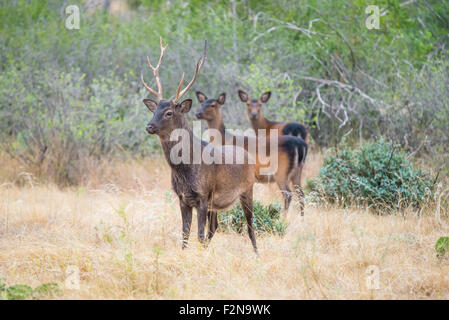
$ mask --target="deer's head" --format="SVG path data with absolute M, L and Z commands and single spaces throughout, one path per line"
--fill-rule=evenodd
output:
M 212 99 L 214 98 L 209 99 L 201 92 L 197 91 L 196 94 L 198 100 L 201 104 L 199 111 L 194 115 L 199 119 L 203 119 L 207 121 L 211 121 L 217 119 L 221 114 L 221 110 L 220 110 L 226 99 L 226 93 L 221 93 L 217 99 Z
M 176 95 L 173 99 L 164 100 L 162 94 L 162 87 L 159 76 L 159 69 L 167 46 L 163 47 L 161 38 L 160 44 L 161 52 L 158 64 L 154 68 L 147 56 L 147 62 L 155 77 L 158 90 L 157 92 L 148 86 L 143 79 L 141 79 L 144 86 L 148 91 L 156 97 L 156 99 L 144 99 L 143 102 L 154 115 L 152 119 L 146 127 L 146 131 L 150 134 L 156 134 L 160 136 L 169 136 L 174 129 L 181 128 L 185 121 L 184 114 L 190 111 L 192 104 L 192 99 L 187 99 L 179 103 L 180 98 L 192 87 L 205 61 L 206 55 L 207 41 L 205 44 L 203 54 L 197 63 L 194 76 L 188 85 L 182 90 L 181 89 L 184 78 L 184 73 L 182 76 L 177 90 Z
M 262 104 L 267 102 L 270 98 L 271 96 L 271 92 L 269 91 L 262 94 L 260 98 L 256 99 L 257 98 L 249 98 L 248 94 L 242 90 L 238 90 L 238 94 L 241 101 L 245 103 L 246 103 L 250 120 L 257 120 L 259 119 L 261 114 Z

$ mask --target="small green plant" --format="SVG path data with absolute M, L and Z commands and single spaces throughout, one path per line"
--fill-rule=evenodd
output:
M 32 298 L 33 294 L 33 290 L 30 286 L 21 284 L 17 284 L 15 285 L 10 286 L 6 289 L 7 299 L 10 300 L 23 300 Z
M 253 224 L 255 232 L 259 235 L 264 234 L 276 234 L 282 237 L 285 233 L 287 228 L 287 222 L 280 217 L 281 207 L 279 204 L 272 204 L 265 206 L 258 201 L 255 201 L 253 208 Z M 218 213 L 219 227 L 218 231 L 225 232 L 233 231 L 238 233 L 242 233 L 246 231 L 246 219 L 241 205 L 240 204 L 227 211 Z
M 118 248 L 120 253 L 121 260 L 124 264 L 125 268 L 128 272 L 134 272 L 134 263 L 133 246 L 135 241 L 132 237 L 132 227 L 127 215 L 126 211 L 127 203 L 123 203 L 117 208 L 114 207 L 114 212 L 121 218 L 121 223 L 113 225 L 110 225 L 101 220 L 98 226 L 99 236 L 110 245 Z
M 367 206 L 376 211 L 392 211 L 411 206 L 421 208 L 426 201 L 431 198 L 433 187 L 433 182 L 430 176 L 416 167 L 408 158 L 407 154 L 391 143 L 382 138 L 377 142 L 366 143 L 359 149 L 346 148 L 337 152 L 333 152 L 325 157 L 323 167 L 315 181 L 306 183 L 311 190 L 311 196 L 318 202 L 325 201 L 343 206 L 358 205 Z
M 437 257 L 442 257 L 446 255 L 449 251 L 449 237 L 440 237 L 437 241 L 435 245 L 435 249 L 437 253 Z
M 45 283 L 36 287 L 33 291 L 33 296 L 38 297 L 48 297 L 60 295 L 62 294 L 62 289 L 61 289 L 59 284 L 55 283 Z
M 0 276 L 0 300 L 17 300 L 38 299 L 47 298 L 55 296 L 62 294 L 62 291 L 60 287 L 57 283 L 45 283 L 38 286 L 34 289 L 28 285 L 22 284 L 17 284 L 9 286 L 5 285 L 5 279 Z
M 153 248 L 153 252 L 155 253 L 154 266 L 153 281 L 151 285 L 152 288 L 156 293 L 160 294 L 160 271 L 159 273 L 160 265 L 159 257 L 163 254 L 163 252 L 159 247 L 155 246 Z

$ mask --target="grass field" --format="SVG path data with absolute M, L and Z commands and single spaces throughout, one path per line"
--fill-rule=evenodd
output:
M 299 217 L 296 206 L 291 207 L 288 216 L 289 226 L 285 237 L 267 236 L 257 238 L 261 257 L 255 257 L 247 235 L 217 233 L 207 249 L 200 246 L 197 240 L 195 216 L 188 249 L 181 251 L 181 218 L 177 200 L 170 188 L 170 171 L 163 159 L 149 159 L 142 162 L 128 161 L 100 165 L 83 187 L 61 189 L 50 184 L 37 183 L 31 175 L 21 172 L 20 166 L 3 167 L 1 174 L 17 177 L 20 181 L 6 180 L 0 183 L 0 273 L 9 285 L 20 283 L 35 287 L 41 283 L 56 282 L 64 286 L 67 266 L 75 265 L 80 271 L 80 289 L 65 289 L 55 298 L 70 299 L 426 299 L 449 299 L 449 262 L 436 258 L 434 247 L 436 240 L 447 233 L 434 218 L 434 214 L 430 209 L 420 217 L 413 213 L 379 216 L 363 210 L 346 210 L 334 208 L 317 208 L 307 205 L 304 219 Z M 281 202 L 281 197 L 275 186 L 255 185 L 255 198 L 265 203 L 276 201 Z M 370 265 L 379 269 L 379 289 L 368 289 L 366 282 Z M 305 177 L 317 174 L 321 159 L 319 155 L 312 155 L 307 162 Z

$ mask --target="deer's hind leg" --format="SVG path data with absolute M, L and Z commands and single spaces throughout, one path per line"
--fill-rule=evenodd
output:
M 207 214 L 209 230 L 208 231 L 207 240 L 210 241 L 214 235 L 218 227 L 217 211 L 211 210 L 209 210 Z
M 292 193 L 290 188 L 289 187 L 288 174 L 282 174 L 282 172 L 278 172 L 274 177 L 275 181 L 279 188 L 281 192 L 284 199 L 284 214 L 286 217 L 291 201 L 292 197 Z
M 245 216 L 247 222 L 248 230 L 248 234 L 255 252 L 258 253 L 256 240 L 254 231 L 253 226 L 253 191 L 251 187 L 251 190 L 244 193 L 240 196 L 240 200 Z
M 301 216 L 304 216 L 305 201 L 304 198 L 305 196 L 301 186 L 301 178 L 303 166 L 301 164 L 299 167 L 295 169 L 295 171 L 292 175 L 291 180 L 293 185 L 293 189 L 298 198 L 300 208 L 300 212 Z

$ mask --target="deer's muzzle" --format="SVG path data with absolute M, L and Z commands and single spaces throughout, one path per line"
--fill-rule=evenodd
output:
M 154 134 L 156 133 L 156 129 L 152 124 L 148 124 L 146 128 L 146 131 L 150 134 Z
M 195 115 L 197 119 L 202 119 L 203 118 L 203 114 L 201 112 L 197 112 Z

